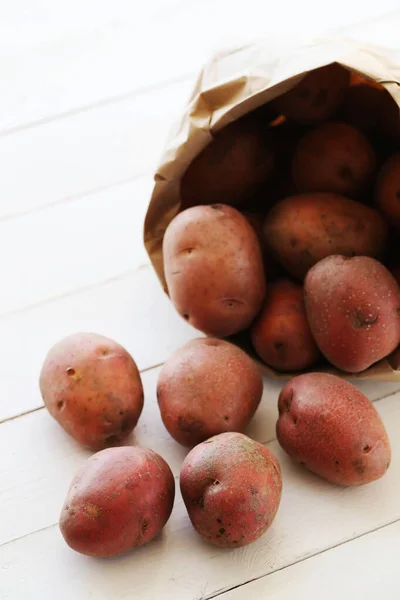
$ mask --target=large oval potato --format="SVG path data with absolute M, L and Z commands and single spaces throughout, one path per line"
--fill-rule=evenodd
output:
M 198 205 L 221 203 L 237 206 L 246 201 L 264 181 L 273 169 L 274 161 L 274 155 L 272 145 L 264 127 L 260 126 L 259 121 L 251 115 L 228 125 L 218 132 L 213 140 L 191 163 L 183 176 L 181 183 L 182 209 Z
M 40 390 L 47 409 L 69 435 L 86 447 L 97 450 L 116 443 L 128 436 L 136 425 L 143 408 L 143 389 L 139 371 L 134 360 L 124 348 L 111 339 L 92 333 L 77 333 L 64 338 L 52 347 L 46 357 L 40 375 Z
M 376 204 L 392 226 L 400 231 L 400 152 L 391 156 L 383 165 L 378 175 L 375 191 L 375 196 Z
M 304 287 L 306 309 L 312 333 L 321 351 L 332 364 L 346 372 L 355 373 L 362 371 L 394 351 L 400 343 L 400 289 L 391 273 L 379 262 L 371 258 L 363 256 L 350 258 L 342 256 L 330 256 L 316 264 L 307 274 Z
M 353 385 L 335 376 L 322 373 L 308 373 L 296 377 L 289 381 L 281 391 L 278 402 L 279 416 L 276 429 L 278 441 L 284 450 L 295 460 L 311 471 L 332 482 L 345 486 L 366 484 L 383 476 L 389 467 L 391 459 L 390 443 L 383 423 L 373 404 Z
M 163 242 L 164 269 L 169 295 L 179 314 L 197 329 L 216 337 L 224 337 L 240 331 L 248 327 L 258 313 L 265 295 L 266 285 L 261 251 L 255 231 L 243 215 L 234 208 L 216 203 L 215 205 L 193 207 L 178 214 L 171 222 L 166 231 Z
M 210 338 L 190 341 L 175 353 L 164 365 L 159 376 L 157 388 L 157 397 L 163 423 L 173 438 L 183 445 L 193 446 L 217 434 L 229 431 L 243 431 L 251 420 L 260 402 L 263 390 L 262 378 L 255 364 L 243 350 L 225 341 Z
M 264 223 L 264 236 L 265 242 L 279 262 L 295 277 L 302 279 L 310 268 L 321 259 L 333 254 L 340 254 L 348 256 L 361 255 L 380 257 L 385 250 L 387 239 L 387 227 L 381 215 L 375 210 L 360 203 L 338 195 L 325 193 L 302 194 L 286 198 L 277 203 L 268 214 Z
M 247 545 L 259 538 L 270 526 L 276 514 L 280 502 L 282 487 L 281 471 L 277 459 L 266 447 L 239 433 L 222 433 L 196 446 L 187 456 L 183 464 L 180 475 L 180 485 L 183 499 L 193 526 L 204 539 L 218 546 L 226 548 L 235 548 Z
M 168 465 L 162 457 L 152 450 L 135 447 L 121 447 L 106 449 L 94 455 L 83 464 L 74 477 L 61 512 L 59 524 L 63 536 L 68 545 L 75 551 L 95 557 L 111 557 L 127 552 L 152 540 L 161 530 L 168 520 L 174 503 L 175 487 L 174 477 Z
M 299 123 L 311 125 L 325 120 L 332 116 L 342 99 L 345 91 L 349 83 L 350 75 L 349 71 L 337 63 L 333 63 L 308 72 L 298 84 L 290 90 L 275 100 L 275 105 L 280 112 L 290 119 Z
M 292 172 L 295 185 L 299 192 L 329 192 L 352 197 L 357 197 L 366 190 L 372 180 L 376 167 L 376 155 L 371 145 L 367 139 L 361 132 L 347 124 L 338 122 L 328 122 L 309 132 L 300 140 L 293 159 Z
M 251 329 L 251 337 L 252 343 L 259 357 L 268 365 L 280 371 L 296 371 L 308 368 L 316 362 L 320 354 L 311 332 L 306 316 L 302 286 L 285 279 L 281 279 L 269 285 L 265 302 L 261 312 Z

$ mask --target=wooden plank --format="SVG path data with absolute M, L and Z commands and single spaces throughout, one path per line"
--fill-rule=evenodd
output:
M 20 218 L 0 223 L 0 255 L 4 257 L 0 264 L 0 278 L 3 284 L 0 300 L 0 315 L 27 307 L 87 286 L 93 285 L 134 270 L 150 262 L 143 244 L 143 223 L 153 184 L 151 177 L 147 177 L 86 197 L 71 203 L 63 204 L 48 210 L 30 214 Z
M 203 542 L 191 527 L 178 491 L 173 514 L 162 535 L 147 546 L 121 558 L 107 561 L 90 559 L 73 552 L 66 547 L 56 526 L 47 528 L 1 546 L 2 584 L 2 597 L 8 600 L 20 598 L 28 587 L 32 598 L 50 598 L 56 586 L 60 599 L 95 597 L 99 600 L 115 597 L 123 599 L 132 597 L 132 585 L 139 598 L 188 599 L 207 598 L 250 580 L 270 573 L 339 544 L 400 519 L 399 494 L 400 441 L 397 434 L 400 423 L 400 398 L 394 396 L 378 402 L 377 407 L 386 425 L 393 447 L 393 463 L 385 477 L 375 483 L 357 488 L 343 488 L 332 485 L 292 464 L 275 441 L 268 445 L 277 456 L 282 466 L 284 489 L 281 505 L 276 519 L 270 530 L 259 540 L 246 548 L 230 551 L 219 549 Z M 49 470 L 55 477 L 56 470 L 61 471 L 53 443 L 47 438 L 47 459 L 42 471 Z M 58 512 L 61 494 L 44 489 L 45 502 L 37 497 L 36 502 L 46 504 L 47 511 L 54 514 L 56 504 Z M 177 447 L 176 462 L 164 451 L 175 473 L 185 451 Z M 15 512 L 15 519 L 20 519 L 23 495 L 19 489 L 13 492 L 21 497 Z M 35 503 L 24 502 L 31 512 L 35 507 Z M 46 440 L 36 431 L 38 439 Z M 161 446 L 153 444 L 157 451 Z
M 398 522 L 371 533 L 360 537 L 324 553 L 293 565 L 259 580 L 218 596 L 222 600 L 264 600 L 269 597 L 278 600 L 292 600 L 296 597 L 305 598 L 309 600 L 336 600 L 340 597 L 347 598 L 361 598 L 365 600 L 374 600 L 378 597 L 393 600 L 398 599 L 398 556 L 400 548 L 400 523 Z
M 37 383 L 42 362 L 48 350 L 58 339 L 77 331 L 93 331 L 111 337 L 126 347 L 142 370 L 163 362 L 172 352 L 187 340 L 202 335 L 184 321 L 177 313 L 164 293 L 152 269 L 148 266 L 132 274 L 114 279 L 100 286 L 90 287 L 33 308 L 0 318 L 0 339 L 7 342 L 0 345 L 0 362 L 1 366 L 0 393 L 2 400 L 0 404 L 0 421 L 42 405 Z
M 193 0 L 186 2 L 179 0 L 152 0 L 140 6 L 125 0 L 118 0 L 112 3 L 100 3 L 93 0 L 62 2 L 21 0 L 13 3 L 3 3 L 0 9 L 0 67 L 2 74 L 0 85 L 0 129 L 7 130 L 112 98 L 125 95 L 198 70 L 212 49 L 223 46 L 235 39 L 266 38 L 279 34 L 290 37 L 309 34 L 320 35 L 335 28 L 361 21 L 371 20 L 398 7 L 397 0 L 383 0 L 379 3 L 364 3 L 361 13 L 359 4 L 340 1 L 317 11 L 314 0 L 303 0 L 301 5 L 285 0 L 275 4 L 273 15 L 265 15 L 265 3 L 261 0 L 248 0 L 245 12 L 241 3 L 233 3 L 228 0 Z M 389 39 L 383 23 L 379 23 L 380 40 Z
M 123 182 L 147 173 L 151 176 L 164 146 L 167 135 L 176 117 L 180 114 L 192 87 L 191 79 L 157 91 L 141 95 L 49 123 L 5 137 L 0 137 L 0 163 L 3 167 L 0 182 L 0 220 L 62 201 L 76 200 L 88 193 L 107 188 L 117 182 Z

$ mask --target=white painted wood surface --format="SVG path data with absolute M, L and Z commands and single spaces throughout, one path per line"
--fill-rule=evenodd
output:
M 358 386 L 376 403 L 393 443 L 393 464 L 381 481 L 358 489 L 341 489 L 293 466 L 275 441 L 276 399 L 282 384 L 266 379 L 263 401 L 247 433 L 271 448 L 282 462 L 284 490 L 280 511 L 270 531 L 254 544 L 241 550 L 224 551 L 202 542 L 191 527 L 178 491 L 173 514 L 162 535 L 147 546 L 120 559 L 104 561 L 81 556 L 66 548 L 56 525 L 61 504 L 73 472 L 89 454 L 68 438 L 42 407 L 37 381 L 42 360 L 49 347 L 62 336 L 78 330 L 95 331 L 117 339 L 132 353 L 143 373 L 146 399 L 144 413 L 130 442 L 154 448 L 167 459 L 177 479 L 185 451 L 170 438 L 160 421 L 155 394 L 159 365 L 184 342 L 199 335 L 176 315 L 153 273 L 142 244 L 142 223 L 152 185 L 152 174 L 168 132 L 190 92 L 197 70 L 213 49 L 240 40 L 269 35 L 319 35 L 357 22 L 356 37 L 375 41 L 383 36 L 388 45 L 398 48 L 399 13 L 374 21 L 398 7 L 398 0 L 323 3 L 249 0 L 245 4 L 229 0 L 153 0 L 140 4 L 126 0 L 69 0 L 17 0 L 0 5 L 0 340 L 0 599 L 54 599 L 54 589 L 62 599 L 124 598 L 191 600 L 220 596 L 228 600 L 305 597 L 309 599 L 330 598 L 398 598 L 396 562 L 400 547 L 400 384 L 358 382 Z

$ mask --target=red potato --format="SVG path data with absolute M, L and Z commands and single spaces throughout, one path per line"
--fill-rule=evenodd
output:
M 273 149 L 266 131 L 253 116 L 249 115 L 230 124 L 217 133 L 214 139 L 192 162 L 184 174 L 181 183 L 182 209 L 198 205 L 221 203 L 237 206 L 241 205 L 254 194 L 258 186 L 263 183 L 273 169 L 274 161 Z
M 380 171 L 376 182 L 375 195 L 375 200 L 378 207 L 391 225 L 400 232 L 400 152 L 393 155 L 385 162 Z
M 311 367 L 319 359 L 319 350 L 312 336 L 305 310 L 302 286 L 284 278 L 269 285 L 266 300 L 259 316 L 251 328 L 251 337 L 252 343 L 259 357 L 268 365 L 280 371 L 297 371 Z
M 350 86 L 347 90 L 343 102 L 340 107 L 337 117 L 339 120 L 345 122 L 366 134 L 370 134 L 382 132 L 382 126 L 383 112 L 385 104 L 385 95 L 388 94 L 381 86 L 372 84 L 365 82 Z
M 377 211 L 360 203 L 335 194 L 320 193 L 316 194 L 301 194 L 283 199 L 268 213 L 264 223 L 264 236 L 265 244 L 270 250 L 272 254 L 287 271 L 296 278 L 303 279 L 309 269 L 320 260 L 332 254 L 341 254 L 349 256 L 362 255 L 381 257 L 385 250 L 387 242 L 387 227 L 383 218 Z
M 371 145 L 365 136 L 358 130 L 345 123 L 335 122 L 327 122 L 306 134 L 299 142 L 292 162 L 292 173 L 295 185 L 299 192 L 328 192 L 351 197 L 357 197 L 364 193 L 371 181 L 376 169 L 376 155 Z
M 183 464 L 180 475 L 180 485 L 183 499 L 191 521 L 196 531 L 206 540 L 218 546 L 226 548 L 235 548 L 250 544 L 260 537 L 270 526 L 276 514 L 280 502 L 282 487 L 281 471 L 278 461 L 268 449 L 240 433 L 223 433 L 196 446 L 188 455 Z
M 143 408 L 143 389 L 139 371 L 134 360 L 124 348 L 111 339 L 92 333 L 77 333 L 63 339 L 52 347 L 46 357 L 40 375 L 40 390 L 47 409 L 68 434 L 84 446 L 96 450 L 115 444 L 130 434 L 136 425 Z
M 340 485 L 351 486 L 369 483 L 383 476 L 389 467 L 391 459 L 390 443 L 383 423 L 373 404 L 353 385 L 335 376 L 322 373 L 307 373 L 294 378 L 285 385 L 280 394 L 278 403 L 279 417 L 276 430 L 278 440 L 283 449 L 297 462 L 329 481 Z
M 234 208 L 216 203 L 215 205 L 194 207 L 180 213 L 172 220 L 166 231 L 163 242 L 164 269 L 169 295 L 178 313 L 194 327 L 212 336 L 223 337 L 236 333 L 248 327 L 254 319 L 260 308 L 265 295 L 266 287 L 262 255 L 255 231 L 243 215 Z
M 174 478 L 168 465 L 161 456 L 152 450 L 135 447 L 106 448 L 87 460 L 77 472 L 72 482 L 61 512 L 59 524 L 64 539 L 71 548 L 80 553 L 96 557 L 110 557 L 125 553 L 150 541 L 159 533 L 169 519 L 174 502 L 175 488 Z
M 400 286 L 400 264 L 399 266 L 395 266 L 390 269 L 390 271 L 396 280 L 399 286 Z
M 249 423 L 259 405 L 263 390 L 262 378 L 255 364 L 244 351 L 230 343 L 215 339 L 197 339 L 189 342 L 176 352 L 164 365 L 160 373 L 157 388 L 157 397 L 163 423 L 172 437 L 181 444 L 192 447 L 214 435 L 228 431 L 243 431 Z
M 299 123 L 310 125 L 326 120 L 332 116 L 343 98 L 346 89 L 349 84 L 350 72 L 336 62 L 309 72 L 305 76 L 296 86 L 275 100 L 276 109 L 290 119 Z
M 304 286 L 305 302 L 308 319 L 313 335 L 321 351 L 332 364 L 346 372 L 357 373 L 366 369 L 395 350 L 400 343 L 400 290 L 394 278 L 382 264 L 371 258 L 363 256 L 350 258 L 342 256 L 331 256 L 316 264 L 307 274 Z

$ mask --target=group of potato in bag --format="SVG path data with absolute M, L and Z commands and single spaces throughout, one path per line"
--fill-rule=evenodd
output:
M 352 75 L 336 63 L 308 73 L 291 91 L 225 127 L 191 164 L 181 180 L 182 210 L 171 222 L 164 236 L 163 255 L 168 294 L 181 316 L 209 337 L 188 342 L 167 361 L 159 374 L 157 397 L 162 420 L 171 437 L 191 449 L 182 466 L 179 485 L 191 522 L 202 538 L 223 547 L 240 547 L 257 540 L 272 523 L 280 502 L 282 483 L 279 462 L 267 448 L 242 434 L 258 408 L 264 385 L 256 364 L 242 349 L 220 338 L 246 331 L 259 358 L 277 371 L 296 372 L 318 365 L 322 357 L 343 371 L 357 374 L 393 352 L 400 345 L 400 152 L 400 120 L 398 106 L 381 86 Z M 40 377 L 40 389 L 49 412 L 76 441 L 97 452 L 79 469 L 71 485 L 60 518 L 60 528 L 67 543 L 78 552 L 95 556 L 115 556 L 148 542 L 160 532 L 171 514 L 175 491 L 174 476 L 164 459 L 152 450 L 129 446 L 112 447 L 131 434 L 143 409 L 143 388 L 135 360 L 117 343 L 100 335 L 83 333 L 60 340 L 47 354 Z M 293 377 L 281 390 L 278 402 L 277 438 L 283 449 L 299 464 L 338 485 L 360 485 L 379 479 L 390 465 L 391 451 L 385 428 L 373 404 L 350 383 L 327 373 L 306 373 Z

